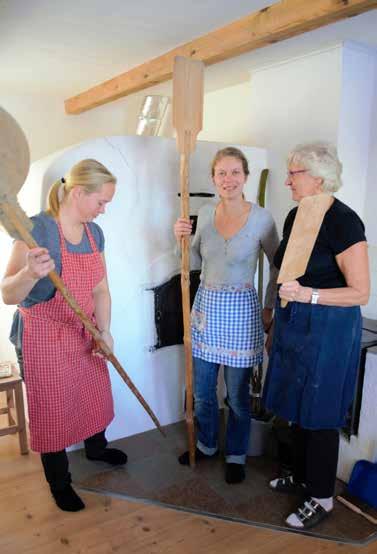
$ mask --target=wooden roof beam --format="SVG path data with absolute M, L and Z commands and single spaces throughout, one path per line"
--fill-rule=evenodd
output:
M 377 7 L 377 0 L 282 0 L 277 3 L 253 13 L 170 51 L 90 89 L 66 100 L 65 109 L 67 114 L 78 114 L 165 81 L 172 78 L 174 59 L 178 55 L 200 60 L 209 65 L 231 58 L 245 52 L 257 49 L 349 17 L 352 17 Z

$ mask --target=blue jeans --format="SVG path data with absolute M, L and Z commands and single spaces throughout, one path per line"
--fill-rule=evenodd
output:
M 251 375 L 251 368 L 224 366 L 224 376 L 227 389 L 227 396 L 229 408 L 229 415 L 227 425 L 225 450 L 226 462 L 244 464 L 248 448 L 251 412 L 249 390 L 249 383 Z M 220 364 L 208 362 L 194 356 L 193 360 L 194 372 L 194 384 L 195 414 L 198 426 L 197 437 L 197 447 L 204 453 L 211 456 L 218 450 L 218 433 L 219 421 L 217 393 L 217 381 Z

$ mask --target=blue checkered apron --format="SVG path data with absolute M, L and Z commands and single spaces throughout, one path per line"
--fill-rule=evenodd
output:
M 192 348 L 193 356 L 207 361 L 235 367 L 250 367 L 261 363 L 263 358 L 263 342 L 264 338 L 259 300 L 255 289 L 252 284 L 236 285 L 214 285 L 202 283 L 199 287 L 193 305 L 191 317 L 192 325 Z

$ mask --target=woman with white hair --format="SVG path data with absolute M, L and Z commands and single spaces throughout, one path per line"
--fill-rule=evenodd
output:
M 115 190 L 116 178 L 99 161 L 88 159 L 77 163 L 65 176 L 54 183 L 49 193 L 48 210 L 32 218 L 34 224 L 32 235 L 41 247 L 29 249 L 21 239 L 15 242 L 1 287 L 4 303 L 18 305 L 10 339 L 15 345 L 20 367 L 24 367 L 24 377 L 28 402 L 31 449 L 40 453 L 46 479 L 57 506 L 64 511 L 76 512 L 84 508 L 84 504 L 72 487 L 66 447 L 83 441 L 87 458 L 115 465 L 126 464 L 127 455 L 116 449 L 106 448 L 105 430 L 114 417 L 110 381 L 107 366 L 91 336 L 84 328 L 81 321 L 65 301 L 62 295 L 48 278 L 48 273 L 55 269 L 86 315 L 94 321 L 104 340 L 111 349 L 114 343 L 110 333 L 110 319 L 111 303 L 104 256 L 104 235 L 93 219 L 105 212 L 106 205 L 112 200 Z
M 334 197 L 320 228 L 305 274 L 296 280 L 281 284 L 279 298 L 290 302 L 283 309 L 278 301 L 276 306 L 272 347 L 263 395 L 266 408 L 291 423 L 293 432 L 294 462 L 293 474 L 270 481 L 271 489 L 280 492 L 304 493 L 305 498 L 286 519 L 287 525 L 299 529 L 307 529 L 322 521 L 332 511 L 339 445 L 339 430 L 344 424 L 346 414 L 353 397 L 360 352 L 361 330 L 361 317 L 360 306 L 368 302 L 370 284 L 367 247 L 363 223 L 353 210 Z M 286 185 L 290 188 L 293 200 L 299 203 L 303 198 L 324 192 L 331 195 L 340 188 L 342 167 L 334 147 L 325 143 L 299 145 L 289 155 Z M 280 268 L 297 211 L 295 207 L 289 213 L 284 224 L 283 238 L 274 258 L 275 265 Z

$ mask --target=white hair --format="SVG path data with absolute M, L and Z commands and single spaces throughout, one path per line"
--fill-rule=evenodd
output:
M 287 165 L 294 164 L 302 165 L 309 173 L 312 177 L 319 177 L 323 179 L 323 192 L 336 192 L 342 185 L 341 175 L 342 171 L 342 165 L 338 157 L 336 147 L 329 143 L 323 142 L 313 142 L 315 143 L 301 144 L 295 147 L 289 154 L 287 160 Z

